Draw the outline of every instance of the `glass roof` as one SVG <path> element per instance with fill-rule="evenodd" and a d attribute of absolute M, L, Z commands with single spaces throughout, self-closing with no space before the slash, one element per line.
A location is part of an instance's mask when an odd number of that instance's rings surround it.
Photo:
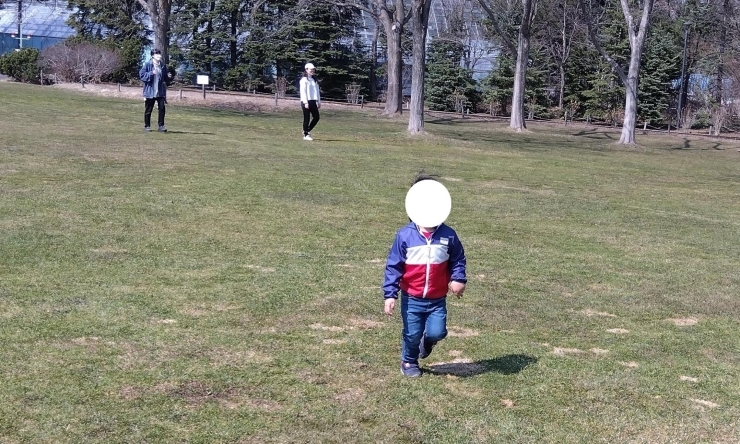
<path fill-rule="evenodd" d="M 42 2 L 31 0 L 24 0 L 22 6 L 22 30 L 23 34 L 37 37 L 66 38 L 75 34 L 74 30 L 65 24 L 71 12 L 67 9 L 67 2 L 59 0 L 49 0 Z M 17 14 L 17 2 L 6 2 L 0 10 L 0 34 L 16 34 L 18 29 Z"/>

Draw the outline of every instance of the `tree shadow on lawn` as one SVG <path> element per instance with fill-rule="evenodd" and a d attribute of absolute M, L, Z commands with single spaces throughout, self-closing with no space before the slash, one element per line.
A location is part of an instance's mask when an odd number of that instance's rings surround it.
<path fill-rule="evenodd" d="M 516 374 L 521 372 L 527 367 L 536 363 L 538 359 L 532 356 L 520 354 L 511 354 L 495 358 L 482 360 L 473 362 L 457 362 L 441 363 L 428 365 L 428 372 L 437 375 L 448 375 L 462 377 L 468 377 L 490 372 L 494 372 L 506 375 Z"/>
<path fill-rule="evenodd" d="M 167 132 L 170 134 L 188 134 L 207 135 L 216 135 L 216 133 L 209 132 L 189 131 L 168 130 Z"/>

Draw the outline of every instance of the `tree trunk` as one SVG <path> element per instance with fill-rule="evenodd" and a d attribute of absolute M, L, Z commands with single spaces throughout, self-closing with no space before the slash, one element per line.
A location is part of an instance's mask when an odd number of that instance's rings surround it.
<path fill-rule="evenodd" d="M 532 22 L 536 11 L 537 0 L 521 0 L 523 9 L 521 21 L 518 34 L 517 57 L 514 78 L 512 101 L 512 108 L 510 122 L 510 127 L 519 132 L 526 128 L 524 113 L 524 107 L 526 83 L 526 76 L 529 60 L 531 29 Z"/>
<path fill-rule="evenodd" d="M 426 40 L 429 11 L 432 0 L 413 0 L 410 20 L 413 37 L 412 73 L 411 96 L 409 118 L 408 131 L 411 135 L 424 133 L 424 84 L 425 72 Z"/>
<path fill-rule="evenodd" d="M 622 7 L 629 33 L 629 38 L 631 51 L 629 68 L 627 78 L 622 80 L 626 88 L 626 95 L 623 126 L 620 139 L 618 144 L 635 144 L 635 126 L 636 122 L 638 89 L 639 73 L 644 44 L 648 31 L 649 23 L 654 0 L 644 0 L 642 15 L 638 30 L 635 33 L 634 24 L 634 20 L 628 4 L 628 0 L 621 0 Z"/>
<path fill-rule="evenodd" d="M 374 15 L 383 27 L 383 30 L 386 36 L 387 48 L 387 52 L 386 56 L 387 62 L 387 82 L 385 106 L 383 115 L 394 116 L 402 114 L 403 106 L 402 75 L 402 54 L 401 39 L 405 17 L 403 0 L 395 0 L 395 9 L 391 12 L 386 6 L 386 0 L 376 0 L 374 4 Z"/>
<path fill-rule="evenodd" d="M 230 66 L 232 68 L 236 68 L 238 61 L 238 57 L 237 40 L 239 32 L 238 27 L 239 11 L 236 7 L 231 13 L 230 20 L 230 38 L 229 42 Z"/>
<path fill-rule="evenodd" d="M 369 78 L 370 100 L 373 101 L 377 100 L 377 91 L 376 87 L 377 79 L 377 66 L 378 44 L 379 33 L 380 29 L 379 26 L 380 24 L 376 21 L 373 34 L 371 45 L 371 63 L 370 67 Z"/>
<path fill-rule="evenodd" d="M 565 80 L 566 76 L 565 69 L 563 64 L 560 64 L 559 69 L 560 75 L 559 98 L 558 105 L 561 110 L 564 108 L 564 96 Z"/>
<path fill-rule="evenodd" d="M 635 144 L 635 128 L 637 109 L 637 100 L 639 72 L 644 44 L 654 3 L 654 0 L 643 0 L 641 19 L 636 33 L 635 28 L 635 22 L 627 0 L 620 0 L 627 27 L 631 52 L 628 72 L 626 76 L 623 69 L 611 55 L 607 54 L 601 45 L 597 36 L 595 27 L 591 18 L 591 13 L 584 0 L 579 0 L 587 25 L 589 39 L 601 55 L 610 65 L 618 75 L 625 87 L 626 93 L 623 126 L 619 144 Z"/>
<path fill-rule="evenodd" d="M 636 55 L 634 47 L 632 51 L 627 81 L 625 85 L 626 96 L 623 125 L 619 142 L 621 144 L 635 144 L 635 131 L 637 108 L 637 94 L 639 70 L 641 55 Z"/>
<path fill-rule="evenodd" d="M 171 10 L 172 0 L 138 0 L 141 5 L 146 9 L 150 17 L 154 33 L 153 47 L 161 50 L 165 67 L 169 63 L 169 58 L 168 50 L 169 44 L 169 21 Z"/>
<path fill-rule="evenodd" d="M 727 37 L 727 28 L 728 14 L 731 14 L 729 4 L 729 0 L 724 0 L 723 3 L 722 18 L 722 22 L 720 26 L 720 37 L 718 55 L 717 77 L 716 80 L 717 85 L 715 91 L 715 100 L 718 106 L 723 106 L 722 99 L 723 101 L 723 88 L 724 66 L 724 57 L 726 49 Z"/>

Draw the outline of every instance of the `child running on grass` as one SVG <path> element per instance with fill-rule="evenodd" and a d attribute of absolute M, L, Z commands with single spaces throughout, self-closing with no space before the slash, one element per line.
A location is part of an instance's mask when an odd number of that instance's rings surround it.
<path fill-rule="evenodd" d="M 387 259 L 383 288 L 385 301 L 384 310 L 387 315 L 392 315 L 400 289 L 401 299 L 401 313 L 403 324 L 402 336 L 401 373 L 408 377 L 420 377 L 421 373 L 418 360 L 428 357 L 435 345 L 447 336 L 446 321 L 447 317 L 446 298 L 449 290 L 460 299 L 466 287 L 466 259 L 462 243 L 453 229 L 443 223 L 449 213 L 449 193 L 433 176 L 418 174 L 407 196 L 406 206 L 411 222 L 398 231 Z M 417 200 L 415 210 L 411 208 L 409 200 L 421 188 L 431 189 L 422 203 Z M 445 196 L 447 200 L 447 209 L 440 209 L 440 205 L 444 206 Z M 439 199 L 439 193 L 446 194 Z"/>

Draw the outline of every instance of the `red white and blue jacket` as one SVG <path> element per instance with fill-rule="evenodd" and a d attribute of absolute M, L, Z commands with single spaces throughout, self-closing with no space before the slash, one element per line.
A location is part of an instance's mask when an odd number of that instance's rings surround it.
<path fill-rule="evenodd" d="M 450 281 L 466 282 L 466 259 L 462 244 L 453 229 L 443 224 L 436 228 L 428 240 L 421 232 L 415 223 L 412 222 L 398 230 L 387 259 L 383 286 L 384 298 L 397 298 L 399 289 L 413 297 L 433 299 L 446 297 Z"/>

